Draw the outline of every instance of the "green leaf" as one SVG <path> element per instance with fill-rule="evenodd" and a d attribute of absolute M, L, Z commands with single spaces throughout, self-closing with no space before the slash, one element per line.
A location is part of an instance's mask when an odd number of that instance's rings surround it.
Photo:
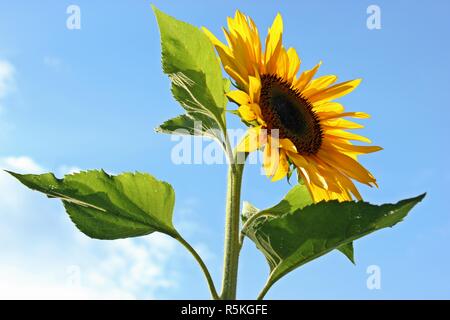
<path fill-rule="evenodd" d="M 141 236 L 158 231 L 177 238 L 178 234 L 172 223 L 172 219 L 175 197 L 174 191 L 168 183 L 160 181 L 148 174 L 140 173 L 124 173 L 117 176 L 112 176 L 102 171 L 94 170 L 67 175 L 62 179 L 58 179 L 51 173 L 36 175 L 29 174 L 25 175 L 9 172 L 21 182 L 31 189 L 45 193 L 48 197 L 61 199 L 67 212 L 71 219 L 80 230 L 91 238 L 102 239 L 114 239 Z"/>
<path fill-rule="evenodd" d="M 393 226 L 402 220 L 414 206 L 424 198 L 425 194 L 414 198 L 403 200 L 395 204 L 374 205 L 364 202 L 345 202 L 331 201 L 308 205 L 300 199 L 294 197 L 295 193 L 302 192 L 296 185 L 280 203 L 273 207 L 253 214 L 253 222 L 246 227 L 243 231 L 256 245 L 266 258 L 270 267 L 270 275 L 268 281 L 267 289 L 286 274 L 298 267 L 331 251 L 337 249 L 346 254 L 349 259 L 353 261 L 353 248 L 350 243 L 355 240 L 380 229 Z"/>
<path fill-rule="evenodd" d="M 244 202 L 243 209 L 242 217 L 243 223 L 251 216 L 252 216 L 258 212 L 258 216 L 271 215 L 280 216 L 288 212 L 292 212 L 295 210 L 301 209 L 308 205 L 312 205 L 313 201 L 309 192 L 306 186 L 298 184 L 293 187 L 286 195 L 282 201 L 276 205 L 268 209 L 260 211 L 247 202 Z M 353 250 L 353 246 L 351 242 L 338 248 L 337 249 L 341 252 L 354 264 Z"/>
<path fill-rule="evenodd" d="M 340 252 L 344 254 L 353 264 L 355 264 L 354 255 L 354 251 L 353 242 L 349 242 L 349 243 L 343 245 L 337 248 Z"/>
<path fill-rule="evenodd" d="M 226 131 L 225 108 L 227 99 L 224 93 L 229 89 L 229 82 L 223 78 L 220 64 L 210 41 L 200 29 L 185 22 L 180 21 L 162 12 L 153 6 L 159 27 L 161 38 L 163 71 L 168 75 L 172 83 L 172 92 L 175 98 L 183 107 L 187 111 L 188 117 L 171 119 L 156 130 L 167 133 L 176 128 L 185 128 L 192 134 L 200 133 L 192 127 L 194 121 L 202 121 L 203 129 L 216 131 L 212 134 L 218 139 L 222 140 L 221 132 Z M 177 126 L 173 127 L 174 122 Z"/>
<path fill-rule="evenodd" d="M 184 135 L 199 135 L 206 136 L 212 138 L 217 138 L 212 131 L 211 133 L 208 128 L 204 126 L 205 123 L 197 121 L 186 114 L 184 114 L 171 119 L 166 121 L 157 128 L 156 127 L 156 132 L 162 133 Z"/>
<path fill-rule="evenodd" d="M 291 189 L 286 195 L 283 200 L 276 205 L 268 209 L 261 211 L 264 212 L 279 216 L 283 215 L 288 212 L 292 212 L 294 210 L 301 209 L 313 203 L 311 196 L 306 186 L 298 184 Z"/>

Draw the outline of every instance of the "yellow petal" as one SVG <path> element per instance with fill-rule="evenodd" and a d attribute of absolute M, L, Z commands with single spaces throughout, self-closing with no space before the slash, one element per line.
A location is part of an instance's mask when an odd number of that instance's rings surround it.
<path fill-rule="evenodd" d="M 327 103 L 318 104 L 313 106 L 313 110 L 318 113 L 327 113 L 332 112 L 337 113 L 341 113 L 344 111 L 344 107 L 342 104 L 335 102 L 325 102 Z"/>
<path fill-rule="evenodd" d="M 276 67 L 277 73 L 283 79 L 287 80 L 289 68 L 289 59 L 286 51 L 283 47 L 280 52 Z"/>
<path fill-rule="evenodd" d="M 349 140 L 359 141 L 369 143 L 371 143 L 371 140 L 363 136 L 349 132 L 338 129 L 336 130 L 327 130 L 324 134 L 325 137 L 335 138 Z"/>
<path fill-rule="evenodd" d="M 314 202 L 316 203 L 322 201 L 327 201 L 332 199 L 327 191 L 322 188 L 319 187 L 312 184 L 307 184 L 308 189 Z"/>
<path fill-rule="evenodd" d="M 309 97 L 309 101 L 312 103 L 319 103 L 329 101 L 343 96 L 349 93 L 355 89 L 360 83 L 362 79 L 357 79 L 355 80 L 347 81 L 333 86 L 323 90 Z"/>
<path fill-rule="evenodd" d="M 266 140 L 265 136 L 261 129 L 261 125 L 257 127 L 253 127 L 249 128 L 246 134 L 239 144 L 238 145 L 236 149 L 239 152 L 247 152 L 249 153 L 258 150 L 261 146 L 265 144 L 265 140 Z"/>
<path fill-rule="evenodd" d="M 244 88 L 248 88 L 248 82 L 235 70 L 228 65 L 224 65 L 224 68 L 227 73 L 236 81 L 238 85 Z"/>
<path fill-rule="evenodd" d="M 328 186 L 325 179 L 318 171 L 314 166 L 314 165 L 309 163 L 307 159 L 301 155 L 297 153 L 288 152 L 289 157 L 294 163 L 297 168 L 303 168 L 305 172 L 305 175 L 307 175 L 309 180 L 309 183 L 313 183 L 326 189 Z"/>
<path fill-rule="evenodd" d="M 330 191 L 337 193 L 342 193 L 344 189 L 340 180 L 339 179 L 339 171 L 334 168 L 330 166 L 325 162 L 320 159 L 320 158 L 316 156 L 312 156 L 312 158 L 316 161 L 318 169 L 324 177 L 326 177 L 327 182 L 328 186 L 327 190 Z"/>
<path fill-rule="evenodd" d="M 280 152 L 276 171 L 272 178 L 272 182 L 278 181 L 286 176 L 289 170 L 289 165 L 287 160 L 286 155 L 284 152 Z"/>
<path fill-rule="evenodd" d="M 231 43 L 232 53 L 233 51 L 234 62 L 235 68 L 245 80 L 249 75 L 252 75 L 253 69 L 253 64 L 255 63 L 252 59 L 252 50 L 248 47 L 252 45 L 247 43 L 246 43 L 242 36 L 242 32 L 238 32 L 233 35 L 228 34 L 226 30 L 224 31 L 227 37 Z"/>
<path fill-rule="evenodd" d="M 246 105 L 250 103 L 250 99 L 249 95 L 245 92 L 240 90 L 233 90 L 235 91 L 231 91 L 226 94 L 228 98 L 239 105 Z"/>
<path fill-rule="evenodd" d="M 284 150 L 292 152 L 297 153 L 297 149 L 290 139 L 286 138 L 282 139 L 280 139 L 279 142 L 280 148 L 284 149 Z"/>
<path fill-rule="evenodd" d="M 292 82 L 300 67 L 301 61 L 295 49 L 291 47 L 287 50 L 287 54 L 289 63 L 289 68 L 286 81 L 291 82 Z"/>
<path fill-rule="evenodd" d="M 277 161 L 275 161 L 271 146 L 271 143 L 267 143 L 265 146 L 263 154 L 263 168 L 265 172 L 265 173 L 268 177 L 272 177 L 276 169 Z M 276 149 L 274 153 L 277 153 L 277 152 Z M 276 158 L 278 158 L 278 154 L 276 156 Z"/>
<path fill-rule="evenodd" d="M 324 113 L 319 113 L 319 115 L 320 119 L 324 120 L 337 118 L 348 117 L 363 119 L 371 118 L 370 117 L 370 115 L 366 113 L 362 112 L 345 112 L 341 113 L 329 112 L 322 112 Z"/>
<path fill-rule="evenodd" d="M 343 190 L 347 190 L 347 194 L 351 192 L 356 199 L 358 200 L 362 200 L 362 199 L 361 195 L 353 182 L 348 178 L 347 177 L 336 170 L 335 169 L 333 173 L 335 177 L 337 182 L 339 183 Z M 351 196 L 349 200 L 353 200 L 351 198 Z"/>
<path fill-rule="evenodd" d="M 354 118 L 365 119 L 370 118 L 370 115 L 364 112 L 346 112 L 341 114 L 341 117 L 350 117 Z"/>
<path fill-rule="evenodd" d="M 261 110 L 259 104 L 253 103 L 249 105 L 250 106 L 252 110 L 255 114 L 259 123 L 265 125 L 265 121 L 263 120 Z"/>
<path fill-rule="evenodd" d="M 345 176 L 341 174 L 339 174 L 339 178 L 338 178 L 343 187 L 350 191 L 357 200 L 362 200 L 362 196 L 361 195 L 354 184 L 350 179 Z M 351 200 L 353 199 L 349 199 L 347 200 Z"/>
<path fill-rule="evenodd" d="M 323 62 L 319 62 L 315 67 L 309 70 L 303 72 L 299 78 L 294 84 L 294 87 L 301 92 L 309 83 L 314 76 L 318 70 L 322 63 Z"/>
<path fill-rule="evenodd" d="M 253 111 L 250 105 L 240 105 L 238 109 L 239 114 L 242 119 L 248 122 L 256 120 L 257 116 L 256 115 Z"/>
<path fill-rule="evenodd" d="M 331 129 L 359 129 L 364 128 L 364 126 L 355 122 L 340 118 L 336 118 L 338 119 L 334 119 L 322 120 L 321 123 L 322 126 L 327 127 Z"/>
<path fill-rule="evenodd" d="M 251 43 L 253 43 L 253 46 L 255 58 L 255 62 L 260 65 L 261 59 L 261 41 L 259 35 L 258 29 L 252 18 L 248 17 L 249 24 L 251 31 Z"/>
<path fill-rule="evenodd" d="M 378 146 L 359 146 L 350 144 L 342 143 L 333 140 L 332 144 L 345 151 L 349 151 L 356 154 L 364 154 L 376 152 L 378 151 L 383 150 L 383 148 Z"/>
<path fill-rule="evenodd" d="M 246 79 L 245 81 L 237 70 L 239 69 L 236 63 L 237 61 L 233 55 L 232 50 L 215 37 L 209 30 L 203 27 L 203 31 L 213 44 L 216 49 L 224 68 L 231 77 L 241 86 L 246 87 Z M 226 38 L 228 38 L 228 33 L 224 30 Z M 245 74 L 245 79 L 248 77 Z"/>
<path fill-rule="evenodd" d="M 265 124 L 264 120 L 262 119 L 261 112 L 259 105 L 254 103 L 252 104 L 247 104 L 239 106 L 238 111 L 241 118 L 246 121 L 249 122 L 256 120 L 261 124 Z"/>
<path fill-rule="evenodd" d="M 251 102 L 255 103 L 259 103 L 259 100 L 261 88 L 261 82 L 258 78 L 254 77 L 249 77 L 249 94 Z"/>
<path fill-rule="evenodd" d="M 205 27 L 201 27 L 202 30 L 212 43 L 215 47 L 219 47 L 223 50 L 228 54 L 230 54 L 229 49 L 226 45 L 219 40 L 214 34 Z"/>
<path fill-rule="evenodd" d="M 341 202 L 344 201 L 350 201 L 353 199 L 352 198 L 349 193 L 342 189 L 340 193 L 338 193 L 329 191 L 319 187 L 313 184 L 309 184 L 311 185 L 307 185 L 310 193 L 314 201 L 315 202 L 335 200 L 337 200 Z"/>
<path fill-rule="evenodd" d="M 278 13 L 274 20 L 272 25 L 269 29 L 267 39 L 266 37 L 265 59 L 266 63 L 270 62 L 269 61 L 281 46 L 283 27 L 283 23 L 281 15 Z"/>
<path fill-rule="evenodd" d="M 308 97 L 313 95 L 326 88 L 332 84 L 338 79 L 335 75 L 326 75 L 313 80 L 309 82 L 309 83 L 302 92 L 302 95 L 308 98 Z"/>
<path fill-rule="evenodd" d="M 338 151 L 334 151 L 330 149 L 325 149 L 324 147 L 318 152 L 318 156 L 323 159 L 332 166 L 337 168 L 343 172 L 349 177 L 367 185 L 371 186 L 371 182 L 375 184 L 376 181 L 372 174 L 354 159 L 353 158 Z"/>

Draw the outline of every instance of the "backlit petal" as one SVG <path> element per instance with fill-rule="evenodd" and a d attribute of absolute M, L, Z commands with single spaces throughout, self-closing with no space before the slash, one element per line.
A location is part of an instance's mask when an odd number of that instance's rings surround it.
<path fill-rule="evenodd" d="M 362 79 L 357 79 L 355 80 L 347 81 L 333 86 L 319 92 L 309 97 L 309 101 L 312 103 L 319 103 L 329 101 L 343 96 L 349 93 L 355 89 L 360 83 Z"/>
<path fill-rule="evenodd" d="M 239 152 L 252 152 L 258 150 L 261 146 L 265 144 L 265 140 L 266 140 L 264 133 L 262 131 L 260 126 L 256 127 L 253 127 L 249 128 L 246 134 L 239 144 L 238 143 L 237 150 Z"/>

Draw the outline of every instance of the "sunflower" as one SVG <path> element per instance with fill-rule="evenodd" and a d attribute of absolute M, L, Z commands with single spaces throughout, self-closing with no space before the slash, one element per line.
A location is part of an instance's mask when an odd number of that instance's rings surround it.
<path fill-rule="evenodd" d="M 368 114 L 361 112 L 345 112 L 342 104 L 332 101 L 353 91 L 360 83 L 360 79 L 335 84 L 337 79 L 336 75 L 326 75 L 313 79 L 320 66 L 321 62 L 309 70 L 299 73 L 301 61 L 294 47 L 287 49 L 282 45 L 283 22 L 279 13 L 269 29 L 263 50 L 257 27 L 252 19 L 237 11 L 234 18 L 228 17 L 228 30 L 223 29 L 228 45 L 224 44 L 207 29 L 202 28 L 215 47 L 225 70 L 235 82 L 236 90 L 227 93 L 228 98 L 239 106 L 237 112 L 241 118 L 250 128 L 237 148 L 242 152 L 251 152 L 263 149 L 263 166 L 265 174 L 275 181 L 285 177 L 297 168 L 299 180 L 306 184 L 314 201 L 337 199 L 343 201 L 362 198 L 352 180 L 371 186 L 377 186 L 375 177 L 359 163 L 357 156 L 381 150 L 381 147 L 355 145 L 350 141 L 371 142 L 367 138 L 353 133 L 346 130 L 362 128 L 363 126 L 344 118 L 369 118 Z"/>

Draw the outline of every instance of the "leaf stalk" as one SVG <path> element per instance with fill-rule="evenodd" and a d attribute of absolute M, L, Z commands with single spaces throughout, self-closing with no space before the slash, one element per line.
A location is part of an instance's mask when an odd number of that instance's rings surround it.
<path fill-rule="evenodd" d="M 214 282 L 208 269 L 206 265 L 200 256 L 192 246 L 180 235 L 179 234 L 176 238 L 193 256 L 196 260 L 200 266 L 203 273 L 204 273 L 211 295 L 214 300 L 219 300 L 220 298 L 215 287 Z"/>

